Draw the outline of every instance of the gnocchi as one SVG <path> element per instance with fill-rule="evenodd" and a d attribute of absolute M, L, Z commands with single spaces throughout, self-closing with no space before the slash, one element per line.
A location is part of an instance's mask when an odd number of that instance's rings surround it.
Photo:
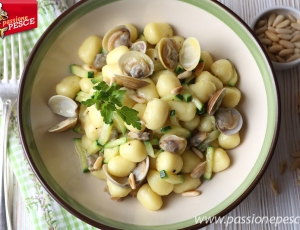
<path fill-rule="evenodd" d="M 242 141 L 235 123 L 227 119 L 239 119 L 234 116 L 226 115 L 224 124 L 223 112 L 237 107 L 241 100 L 242 94 L 237 84 L 239 75 L 233 63 L 227 59 L 214 59 L 209 51 L 202 50 L 197 39 L 193 37 L 188 38 L 175 34 L 173 28 L 167 23 L 150 23 L 145 26 L 142 34 L 138 37 L 138 32 L 134 25 L 126 24 L 113 28 L 105 34 L 103 38 L 96 36 L 89 36 L 78 49 L 78 56 L 84 62 L 82 66 L 72 64 L 71 71 L 73 75 L 65 78 L 56 85 L 56 93 L 74 101 L 79 105 L 77 125 L 72 129 L 81 134 L 79 154 L 88 160 L 80 162 L 84 172 L 90 171 L 94 177 L 105 181 L 111 199 L 115 200 L 135 194 L 138 201 L 149 210 L 159 210 L 163 205 L 163 197 L 172 193 L 181 194 L 198 189 L 205 179 L 210 180 L 213 174 L 218 173 L 230 167 L 231 158 L 230 150 L 239 146 Z M 211 111 L 213 100 L 224 91 L 215 111 Z M 196 195 L 201 195 L 200 191 L 194 191 Z M 190 62 L 195 63 L 196 67 L 191 66 Z"/>

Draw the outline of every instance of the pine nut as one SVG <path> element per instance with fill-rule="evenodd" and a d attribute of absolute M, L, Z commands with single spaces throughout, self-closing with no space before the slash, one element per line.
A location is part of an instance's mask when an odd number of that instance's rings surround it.
<path fill-rule="evenodd" d="M 281 57 L 277 55 L 276 58 L 279 63 L 285 63 L 286 62 L 285 59 L 284 59 Z"/>
<path fill-rule="evenodd" d="M 268 45 L 272 45 L 272 41 L 270 39 L 266 38 L 260 38 L 260 40 L 263 44 Z"/>
<path fill-rule="evenodd" d="M 274 46 L 270 46 L 268 49 L 269 52 L 272 53 L 278 53 L 279 52 L 284 48 L 280 45 L 272 45 Z"/>
<path fill-rule="evenodd" d="M 281 57 L 283 57 L 293 53 L 294 51 L 294 49 L 284 49 L 280 51 L 278 55 Z"/>
<path fill-rule="evenodd" d="M 259 38 L 265 38 L 265 34 L 263 33 L 257 36 Z M 197 74 L 197 76 L 198 76 L 198 75 Z"/>
<path fill-rule="evenodd" d="M 265 32 L 265 33 L 267 37 L 271 40 L 275 42 L 278 42 L 279 40 L 279 39 L 276 35 L 276 34 L 268 30 Z"/>
<path fill-rule="evenodd" d="M 276 17 L 276 13 L 275 15 L 274 13 L 270 15 L 268 19 L 268 26 L 271 26 L 273 24 Z"/>
<path fill-rule="evenodd" d="M 288 40 L 290 40 L 294 37 L 292 35 L 288 34 L 278 34 L 277 36 L 281 39 Z"/>
<path fill-rule="evenodd" d="M 297 23 L 300 23 L 300 19 L 299 20 L 298 18 Z"/>
<path fill-rule="evenodd" d="M 298 48 L 294 48 L 294 54 L 299 54 L 300 53 L 300 49 Z"/>
<path fill-rule="evenodd" d="M 294 42 L 294 45 L 298 48 L 300 48 L 300 41 L 296 42 Z"/>
<path fill-rule="evenodd" d="M 266 26 L 267 20 L 265 19 L 260 20 L 257 24 L 257 26 L 258 28 Z"/>
<path fill-rule="evenodd" d="M 275 33 L 277 33 L 276 28 L 272 27 L 273 26 L 268 26 L 267 30 L 268 29 L 270 31 L 271 31 Z"/>
<path fill-rule="evenodd" d="M 281 45 L 286 48 L 291 49 L 295 47 L 294 43 L 284 40 L 280 40 L 279 43 Z"/>
<path fill-rule="evenodd" d="M 289 54 L 283 57 L 285 60 L 286 60 L 293 56 L 293 54 Z"/>
<path fill-rule="evenodd" d="M 287 34 L 291 34 L 294 32 L 290 29 L 282 28 L 277 28 L 274 30 L 278 33 Z"/>
<path fill-rule="evenodd" d="M 291 21 L 292 22 L 297 22 L 297 20 L 293 15 L 289 14 L 288 13 L 288 17 Z"/>
<path fill-rule="evenodd" d="M 101 156 L 99 156 L 96 160 L 93 166 L 93 169 L 96 170 L 100 170 L 102 166 L 103 157 Z"/>
<path fill-rule="evenodd" d="M 300 40 L 300 34 L 299 34 L 295 36 L 291 39 L 291 42 L 296 42 Z"/>
<path fill-rule="evenodd" d="M 287 19 L 283 21 L 277 25 L 276 24 L 276 28 L 283 28 L 289 26 L 291 22 L 289 19 Z"/>
<path fill-rule="evenodd" d="M 286 60 L 286 62 L 289 62 L 294 61 L 300 58 L 300 54 L 295 54 L 291 56 L 291 57 Z"/>
<path fill-rule="evenodd" d="M 259 34 L 265 33 L 265 32 L 267 29 L 267 27 L 262 27 L 258 29 L 255 31 L 256 36 L 257 35 L 261 35 Z"/>
<path fill-rule="evenodd" d="M 300 34 L 300 31 L 297 30 L 293 32 L 292 35 L 295 36 Z"/>
<path fill-rule="evenodd" d="M 291 26 L 296 29 L 299 30 L 300 30 L 300 23 L 291 23 Z"/>
<path fill-rule="evenodd" d="M 187 191 L 182 193 L 182 196 L 189 197 L 199 196 L 201 193 L 200 191 L 196 190 L 190 190 L 192 191 Z"/>
<path fill-rule="evenodd" d="M 283 15 L 277 15 L 272 25 L 274 27 L 275 27 L 285 19 L 285 16 Z"/>

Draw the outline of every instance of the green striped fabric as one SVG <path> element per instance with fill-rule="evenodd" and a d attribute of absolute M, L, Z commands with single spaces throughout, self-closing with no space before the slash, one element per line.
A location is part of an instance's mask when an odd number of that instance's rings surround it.
<path fill-rule="evenodd" d="M 8 140 L 9 144 L 8 146 L 10 162 L 23 196 L 31 221 L 31 229 L 43 230 L 48 229 L 95 229 L 72 215 L 59 205 L 45 190 L 37 180 L 28 163 L 24 154 L 19 138 L 16 111 L 14 110 L 10 120 L 9 135 Z M 23 51 L 24 61 L 28 57 L 35 43 L 44 31 L 59 14 L 67 8 L 65 0 L 38 0 L 39 11 L 38 28 L 21 33 L 23 45 Z M 13 36 L 15 45 L 16 53 L 17 54 L 18 41 L 16 35 L 11 35 L 3 38 L 7 40 L 8 47 L 10 47 L 10 37 Z M 3 53 L 2 40 L 0 43 L 0 66 L 3 66 Z M 11 55 L 9 49 L 7 49 L 8 58 L 11 59 Z M 3 78 L 3 67 L 0 71 L 0 78 Z"/>

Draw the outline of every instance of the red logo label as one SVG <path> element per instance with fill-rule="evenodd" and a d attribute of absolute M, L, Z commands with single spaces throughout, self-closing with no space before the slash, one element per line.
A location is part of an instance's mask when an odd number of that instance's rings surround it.
<path fill-rule="evenodd" d="M 38 6 L 36 0 L 0 0 L 0 36 L 2 39 L 7 35 L 16 33 L 32 29 L 37 28 L 38 24 Z"/>

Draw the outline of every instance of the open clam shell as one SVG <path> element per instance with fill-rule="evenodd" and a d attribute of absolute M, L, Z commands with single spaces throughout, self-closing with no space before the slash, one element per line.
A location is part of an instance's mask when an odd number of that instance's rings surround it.
<path fill-rule="evenodd" d="M 149 157 L 145 157 L 147 158 L 145 160 L 138 163 L 136 167 L 132 172 L 134 176 L 136 186 L 140 184 L 146 178 L 149 168 Z M 108 166 L 107 164 L 103 164 L 102 168 L 107 178 L 108 179 L 113 183 L 121 187 L 126 188 L 130 188 L 129 177 L 117 177 L 113 175 L 110 174 L 108 170 Z"/>
<path fill-rule="evenodd" d="M 209 115 L 213 115 L 216 112 L 220 105 L 225 95 L 226 91 L 226 90 L 227 89 L 223 88 L 219 90 L 212 95 L 209 100 L 207 106 L 208 104 L 207 111 Z"/>
<path fill-rule="evenodd" d="M 124 86 L 127 88 L 132 89 L 137 89 L 141 88 L 150 84 L 149 82 L 138 79 L 124 75 L 119 75 L 115 74 L 115 76 L 118 82 L 119 82 Z"/>
<path fill-rule="evenodd" d="M 103 38 L 102 45 L 104 52 L 107 53 L 119 46 L 124 45 L 128 47 L 130 47 L 133 41 L 136 40 L 137 36 L 137 30 L 133 25 L 129 24 L 124 24 L 126 25 L 120 25 L 113 28 L 106 33 Z"/>
<path fill-rule="evenodd" d="M 182 67 L 186 70 L 188 71 L 192 71 L 198 64 L 200 60 L 201 52 L 200 44 L 199 43 L 197 39 L 193 37 L 188 37 L 183 43 L 182 47 L 179 52 L 179 62 Z"/>
<path fill-rule="evenodd" d="M 138 41 L 134 43 L 133 43 L 130 48 L 131 51 L 138 51 L 144 53 L 146 53 L 147 47 L 147 43 L 144 41 Z"/>
<path fill-rule="evenodd" d="M 216 121 L 216 125 L 219 131 L 227 135 L 232 135 L 240 131 L 241 128 L 243 124 L 243 120 L 241 114 L 234 108 L 219 108 L 215 115 Z"/>
<path fill-rule="evenodd" d="M 154 69 L 154 65 L 152 59 L 150 58 L 145 54 L 141 52 L 137 51 L 128 51 L 121 56 L 118 61 L 118 65 L 121 70 L 124 74 L 125 75 L 135 78 L 145 78 L 149 76 L 153 73 Z"/>
<path fill-rule="evenodd" d="M 53 111 L 52 112 L 65 117 L 73 117 L 77 116 L 77 110 L 78 106 L 76 102 L 70 98 L 62 95 L 54 95 L 49 99 L 48 104 L 49 108 Z"/>
<path fill-rule="evenodd" d="M 65 131 L 72 128 L 76 125 L 78 120 L 77 116 L 73 117 L 70 117 L 63 121 L 57 124 L 49 129 L 48 128 L 48 132 L 53 132 L 57 133 Z"/>
<path fill-rule="evenodd" d="M 168 38 L 164 38 L 160 40 L 160 41 L 157 45 L 158 52 L 160 61 L 163 66 L 167 69 L 171 71 L 175 70 L 175 69 L 177 66 L 179 61 L 178 56 L 179 55 L 177 49 L 176 50 L 176 45 L 173 39 Z"/>

